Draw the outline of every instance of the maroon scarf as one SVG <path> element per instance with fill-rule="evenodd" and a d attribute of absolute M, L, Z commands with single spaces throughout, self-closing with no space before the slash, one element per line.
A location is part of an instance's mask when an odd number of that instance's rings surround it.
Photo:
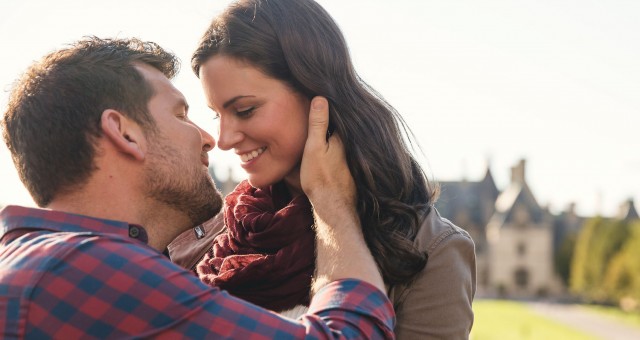
<path fill-rule="evenodd" d="M 312 229 L 313 221 L 310 202 L 304 195 L 292 199 L 283 183 L 278 183 L 265 190 L 254 188 L 246 181 L 242 181 L 225 199 L 224 219 L 228 231 L 216 237 L 212 249 L 197 266 L 197 271 L 201 280 L 210 285 L 219 287 L 238 297 L 268 309 L 276 311 L 283 311 L 298 305 L 309 305 L 311 278 L 315 269 L 315 234 Z"/>

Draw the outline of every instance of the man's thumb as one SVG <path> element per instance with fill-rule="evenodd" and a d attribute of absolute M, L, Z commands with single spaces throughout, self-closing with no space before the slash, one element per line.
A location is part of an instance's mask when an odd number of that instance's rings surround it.
<path fill-rule="evenodd" d="M 311 109 L 309 115 L 308 140 L 319 141 L 325 142 L 328 126 L 329 116 L 328 103 L 325 97 L 317 96 L 312 99 L 311 105 Z"/>

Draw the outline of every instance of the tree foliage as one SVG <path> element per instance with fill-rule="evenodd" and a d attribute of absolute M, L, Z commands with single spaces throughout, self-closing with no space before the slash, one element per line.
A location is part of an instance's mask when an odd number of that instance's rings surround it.
<path fill-rule="evenodd" d="M 627 302 L 630 309 L 640 309 L 640 221 L 629 226 L 630 231 L 629 236 L 622 248 L 611 260 L 608 267 L 603 284 L 603 288 L 607 293 L 609 298 L 616 301 Z"/>
<path fill-rule="evenodd" d="M 570 271 L 574 253 L 575 246 L 577 238 L 577 233 L 569 233 L 564 239 L 557 252 L 554 258 L 556 271 L 565 285 L 568 285 L 571 273 Z"/>
<path fill-rule="evenodd" d="M 587 291 L 587 289 L 593 285 L 593 281 L 589 274 L 591 271 L 588 267 L 589 256 L 592 240 L 594 237 L 595 231 L 603 222 L 603 218 L 597 217 L 587 221 L 579 234 L 575 245 L 571 268 L 570 283 L 570 290 L 576 294 L 581 295 Z"/>
<path fill-rule="evenodd" d="M 587 221 L 578 236 L 571 265 L 570 284 L 571 291 L 589 300 L 597 302 L 612 302 L 616 300 L 616 294 L 610 289 L 614 287 L 627 287 L 628 275 L 626 255 L 621 255 L 623 250 L 631 240 L 631 224 L 626 221 L 607 219 L 597 217 Z M 612 275 L 616 276 L 617 280 L 611 279 Z"/>

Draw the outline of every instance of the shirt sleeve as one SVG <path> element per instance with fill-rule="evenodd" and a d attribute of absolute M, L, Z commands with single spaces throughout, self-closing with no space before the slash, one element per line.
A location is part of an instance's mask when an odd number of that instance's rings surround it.
<path fill-rule="evenodd" d="M 384 294 L 369 284 L 354 279 L 332 282 L 315 295 L 310 308 L 311 312 L 297 321 L 286 318 L 231 296 L 226 292 L 203 284 L 189 272 L 172 263 L 154 250 L 126 239 L 99 237 L 76 237 L 69 241 L 66 253 L 54 256 L 43 265 L 48 267 L 33 290 L 28 315 L 26 337 L 78 338 L 88 336 L 102 338 L 140 337 L 169 338 L 295 339 L 302 338 L 324 339 L 341 338 L 393 338 L 394 313 L 390 302 Z"/>
<path fill-rule="evenodd" d="M 428 252 L 429 256 L 427 265 L 412 284 L 400 289 L 399 295 L 400 303 L 396 310 L 398 321 L 395 331 L 398 339 L 468 339 L 473 323 L 472 301 L 475 293 L 476 277 L 475 251 L 473 241 L 463 233 L 455 232 L 444 238 Z"/>

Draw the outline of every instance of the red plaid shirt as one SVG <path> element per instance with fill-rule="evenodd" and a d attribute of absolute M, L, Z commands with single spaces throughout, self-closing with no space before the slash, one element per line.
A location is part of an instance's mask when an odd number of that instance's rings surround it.
<path fill-rule="evenodd" d="M 0 211 L 0 338 L 122 338 L 126 337 L 197 338 L 283 339 L 298 338 L 393 338 L 394 314 L 391 304 L 384 294 L 369 284 L 356 280 L 341 280 L 328 285 L 317 294 L 311 304 L 309 313 L 297 321 L 285 318 L 233 297 L 223 291 L 209 287 L 146 244 L 146 231 L 140 226 L 47 210 L 10 206 Z"/>

